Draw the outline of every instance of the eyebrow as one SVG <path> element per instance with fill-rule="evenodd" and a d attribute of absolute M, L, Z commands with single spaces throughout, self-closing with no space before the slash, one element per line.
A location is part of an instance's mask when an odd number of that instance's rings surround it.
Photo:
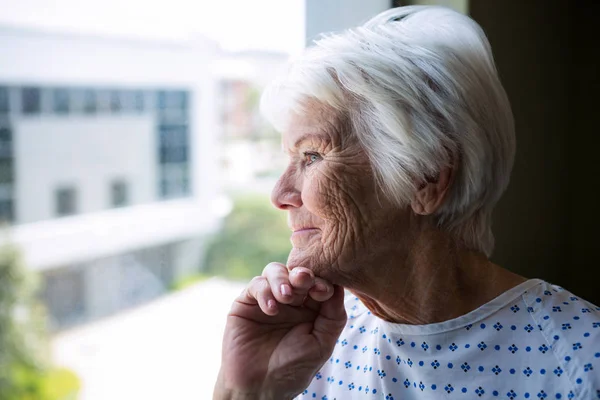
<path fill-rule="evenodd" d="M 318 133 L 306 133 L 308 134 L 304 134 L 294 142 L 293 149 L 297 149 L 303 142 L 308 141 L 313 139 L 317 139 L 328 143 L 330 142 L 330 138 L 322 134 Z"/>

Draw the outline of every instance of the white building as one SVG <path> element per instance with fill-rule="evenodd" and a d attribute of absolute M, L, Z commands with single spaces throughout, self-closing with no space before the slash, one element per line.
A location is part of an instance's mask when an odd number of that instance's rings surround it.
<path fill-rule="evenodd" d="M 60 327 L 102 316 L 154 297 L 167 289 L 174 280 L 199 267 L 204 238 L 217 227 L 223 212 L 219 202 L 216 154 L 217 121 L 215 99 L 217 82 L 211 71 L 219 51 L 216 45 L 203 39 L 166 41 L 87 36 L 4 27 L 0 27 L 0 218 L 10 223 L 5 239 L 19 246 L 29 267 L 42 272 L 45 283 L 44 297 L 54 324 Z"/>

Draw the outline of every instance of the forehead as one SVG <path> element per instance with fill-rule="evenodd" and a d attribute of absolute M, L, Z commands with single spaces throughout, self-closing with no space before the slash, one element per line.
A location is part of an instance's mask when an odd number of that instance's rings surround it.
<path fill-rule="evenodd" d="M 287 150 L 295 147 L 304 141 L 325 141 L 330 143 L 335 147 L 341 144 L 343 139 L 342 132 L 343 132 L 342 125 L 343 120 L 338 112 L 328 106 L 314 102 L 309 102 L 299 109 L 299 111 L 291 113 L 286 129 L 283 132 L 283 145 Z"/>

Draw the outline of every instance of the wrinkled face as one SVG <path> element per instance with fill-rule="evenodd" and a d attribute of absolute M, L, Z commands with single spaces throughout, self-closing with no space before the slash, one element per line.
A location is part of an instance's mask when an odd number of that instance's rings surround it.
<path fill-rule="evenodd" d="M 272 192 L 272 201 L 275 206 L 288 212 L 288 224 L 293 232 L 291 238 L 293 246 L 288 259 L 288 268 L 292 269 L 300 265 L 311 269 L 315 274 L 338 284 L 346 284 L 361 277 L 360 267 L 383 247 L 390 244 L 398 230 L 398 223 L 406 212 L 399 209 L 388 202 L 377 187 L 367 155 L 336 114 L 325 106 L 313 105 L 306 114 L 294 116 L 283 135 L 283 147 L 289 158 L 289 164 Z"/>

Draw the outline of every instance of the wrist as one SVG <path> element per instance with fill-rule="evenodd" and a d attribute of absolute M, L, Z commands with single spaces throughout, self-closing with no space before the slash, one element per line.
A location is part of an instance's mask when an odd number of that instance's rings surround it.
<path fill-rule="evenodd" d="M 277 396 L 271 390 L 258 389 L 254 390 L 249 388 L 241 389 L 228 384 L 222 377 L 220 373 L 216 383 L 213 395 L 213 400 L 287 400 L 291 400 L 294 396 Z"/>
<path fill-rule="evenodd" d="M 237 390 L 220 388 L 216 387 L 214 393 L 213 400 L 291 400 L 293 397 L 277 397 L 271 394 L 263 392 L 258 393 L 256 392 L 248 392 Z"/>

